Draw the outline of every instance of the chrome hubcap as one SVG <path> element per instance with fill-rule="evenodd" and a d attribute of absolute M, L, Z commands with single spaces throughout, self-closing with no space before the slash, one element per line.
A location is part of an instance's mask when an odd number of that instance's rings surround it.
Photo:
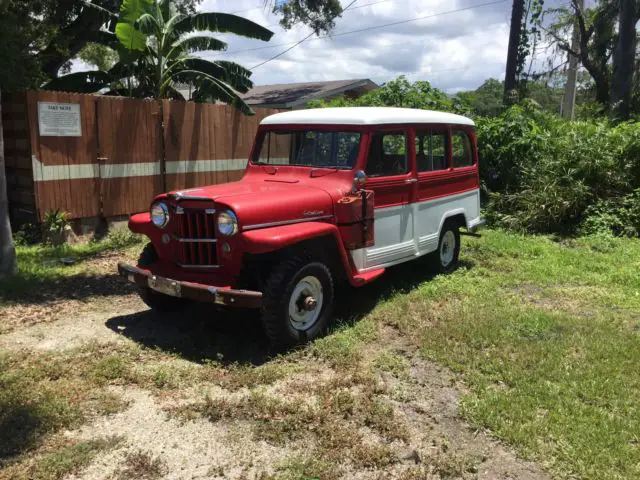
<path fill-rule="evenodd" d="M 289 300 L 288 310 L 290 323 L 293 328 L 300 331 L 305 331 L 312 327 L 317 321 L 322 310 L 323 300 L 323 291 L 322 284 L 319 279 L 313 276 L 307 276 L 300 280 L 295 287 Z"/>
<path fill-rule="evenodd" d="M 449 230 L 444 233 L 440 249 L 440 255 L 441 265 L 445 267 L 449 266 L 452 262 L 454 257 L 455 247 L 456 240 L 453 231 Z"/>

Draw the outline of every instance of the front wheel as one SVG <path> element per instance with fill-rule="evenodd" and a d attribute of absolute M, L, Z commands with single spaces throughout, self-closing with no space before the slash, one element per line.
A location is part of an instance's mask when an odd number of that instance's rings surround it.
<path fill-rule="evenodd" d="M 142 301 L 153 310 L 159 312 L 175 312 L 183 309 L 186 305 L 186 300 L 182 298 L 177 298 L 157 292 L 148 287 L 144 287 L 138 286 L 138 293 Z M 148 243 L 141 253 L 138 261 L 138 265 L 143 268 L 150 268 L 158 259 L 157 253 L 152 243 Z"/>
<path fill-rule="evenodd" d="M 272 344 L 279 348 L 286 348 L 304 343 L 320 336 L 325 332 L 333 310 L 334 294 L 334 285 L 330 269 L 322 262 L 312 260 L 304 255 L 299 255 L 277 266 L 268 277 L 263 294 L 262 321 L 265 332 Z"/>

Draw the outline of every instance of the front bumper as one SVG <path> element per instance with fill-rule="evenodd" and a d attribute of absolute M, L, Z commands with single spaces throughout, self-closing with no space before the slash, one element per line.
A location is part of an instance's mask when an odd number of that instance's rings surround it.
<path fill-rule="evenodd" d="M 118 263 L 118 273 L 129 281 L 141 287 L 147 287 L 164 294 L 182 298 L 186 298 L 197 301 L 213 303 L 220 305 L 247 308 L 260 308 L 262 301 L 262 293 L 257 291 L 235 290 L 228 287 L 218 287 L 204 284 L 175 280 L 155 275 L 149 271 L 122 263 Z"/>

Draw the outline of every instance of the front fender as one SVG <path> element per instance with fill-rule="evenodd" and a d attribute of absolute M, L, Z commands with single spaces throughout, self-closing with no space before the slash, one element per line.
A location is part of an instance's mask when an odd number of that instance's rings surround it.
<path fill-rule="evenodd" d="M 321 222 L 305 222 L 290 225 L 266 228 L 244 232 L 241 233 L 244 244 L 247 252 L 255 254 L 262 254 L 272 252 L 304 241 L 322 237 L 330 236 L 335 242 L 339 256 L 347 278 L 349 282 L 355 285 L 356 283 L 354 279 L 355 269 L 345 248 L 339 233 L 338 227 L 334 224 Z"/>

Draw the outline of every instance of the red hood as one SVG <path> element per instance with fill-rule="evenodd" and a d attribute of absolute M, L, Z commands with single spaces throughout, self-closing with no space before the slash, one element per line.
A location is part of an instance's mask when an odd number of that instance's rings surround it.
<path fill-rule="evenodd" d="M 183 190 L 179 193 L 188 196 L 211 198 L 216 203 L 217 209 L 230 208 L 236 213 L 241 227 L 330 215 L 334 214 L 334 203 L 351 189 L 351 174 L 328 175 L 312 178 L 307 171 L 305 175 L 290 175 L 278 173 L 278 175 L 246 175 L 241 181 L 230 183 Z"/>

